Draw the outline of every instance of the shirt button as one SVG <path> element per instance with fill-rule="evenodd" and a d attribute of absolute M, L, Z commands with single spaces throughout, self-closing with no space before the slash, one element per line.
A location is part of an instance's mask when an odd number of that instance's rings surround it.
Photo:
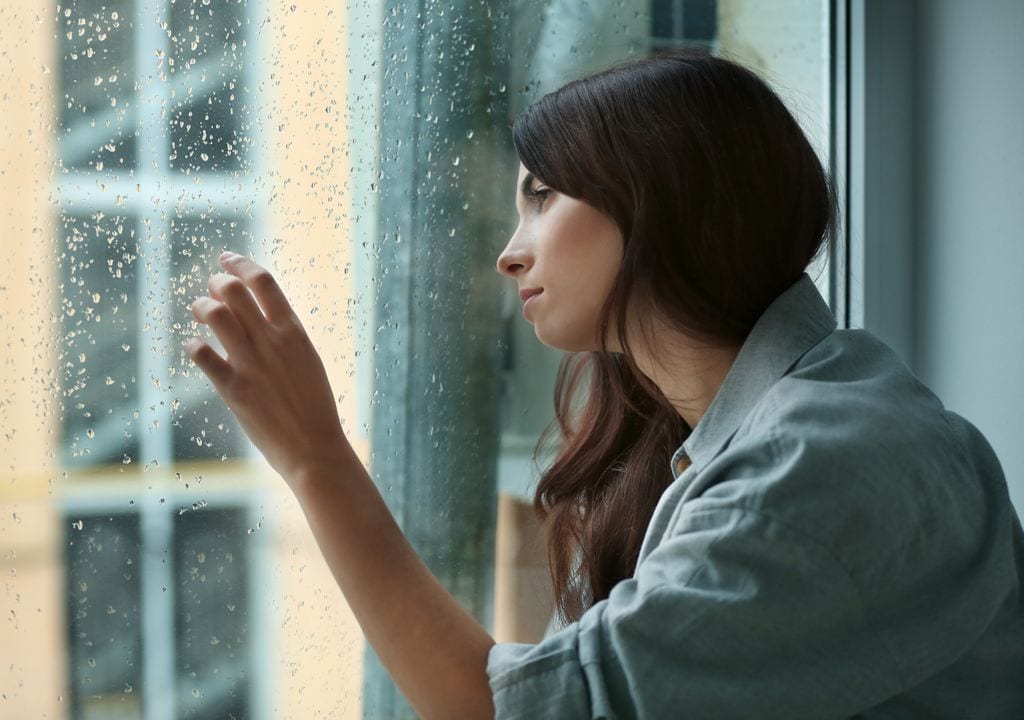
<path fill-rule="evenodd" d="M 675 471 L 677 476 L 682 474 L 691 464 L 691 459 L 685 454 L 676 460 L 675 465 Z"/>

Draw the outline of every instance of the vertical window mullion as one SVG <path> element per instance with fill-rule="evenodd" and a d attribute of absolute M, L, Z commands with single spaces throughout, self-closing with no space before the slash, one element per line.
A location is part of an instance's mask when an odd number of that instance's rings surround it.
<path fill-rule="evenodd" d="M 259 533 L 248 541 L 245 560 L 248 564 L 246 602 L 249 621 L 248 669 L 251 674 L 248 690 L 249 720 L 269 720 L 279 688 L 273 683 L 274 659 L 279 657 L 273 642 L 274 633 L 269 630 L 271 618 L 266 589 L 276 587 L 278 579 L 271 559 L 272 548 L 265 533 Z M 244 196 L 256 200 L 250 206 L 251 238 L 260 237 L 269 220 L 268 205 L 265 201 L 267 161 L 260 149 L 265 149 L 263 128 L 264 116 L 259 112 L 253 112 L 248 129 L 255 152 L 249 152 L 247 172 L 241 179 L 245 187 Z M 249 89 L 249 99 L 257 110 L 268 106 L 261 81 L 263 60 L 269 53 L 262 48 L 263 36 L 258 32 L 247 33 L 248 55 L 240 77 L 241 85 Z M 254 490 L 246 494 L 245 504 L 241 506 L 249 519 L 249 527 L 257 528 L 262 519 L 262 508 L 270 507 L 273 519 L 278 516 L 278 508 L 263 494 Z M 247 0 L 246 13 L 249 19 L 264 17 L 267 3 L 262 0 Z M 246 443 L 239 459 L 259 461 L 261 456 L 254 446 Z M 269 267 L 270 263 L 258 244 L 254 243 L 249 250 L 251 256 L 263 265 Z M 233 199 L 227 187 L 232 181 L 225 179 L 222 195 L 225 205 Z"/>
<path fill-rule="evenodd" d="M 847 215 L 849 204 L 849 153 L 848 136 L 849 114 L 849 84 L 848 39 L 849 17 L 847 0 L 831 0 L 829 7 L 831 58 L 830 66 L 831 78 L 830 169 L 834 179 L 839 210 L 837 219 L 836 238 L 830 259 L 830 304 L 841 327 L 850 327 L 849 304 L 849 239 Z"/>
<path fill-rule="evenodd" d="M 141 313 L 138 335 L 138 373 L 141 425 L 141 463 L 156 460 L 169 465 L 171 449 L 169 409 L 155 383 L 167 387 L 166 353 L 158 351 L 159 335 L 167 336 L 156 321 L 159 302 L 169 283 L 168 261 L 169 221 L 164 210 L 168 197 L 164 189 L 168 167 L 167 134 L 162 126 L 166 99 L 166 77 L 169 42 L 160 25 L 168 20 L 167 0 L 137 0 L 135 20 L 135 60 L 138 113 L 138 182 L 141 188 L 138 218 L 136 291 Z M 167 506 L 160 503 L 156 494 L 146 493 L 140 509 L 142 552 L 141 614 L 143 645 L 144 709 L 146 720 L 174 720 L 175 714 L 174 612 L 176 591 L 170 552 L 173 528 Z"/>

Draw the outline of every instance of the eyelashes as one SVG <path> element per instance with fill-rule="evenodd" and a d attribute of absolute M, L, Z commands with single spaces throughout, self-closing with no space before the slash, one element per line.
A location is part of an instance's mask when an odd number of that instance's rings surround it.
<path fill-rule="evenodd" d="M 552 191 L 548 188 L 542 186 L 536 189 L 531 187 L 526 189 L 525 194 L 535 202 L 537 203 L 539 208 L 542 208 L 545 201 L 548 198 Z"/>

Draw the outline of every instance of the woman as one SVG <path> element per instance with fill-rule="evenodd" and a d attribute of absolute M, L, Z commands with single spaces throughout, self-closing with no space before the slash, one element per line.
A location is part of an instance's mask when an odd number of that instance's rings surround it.
<path fill-rule="evenodd" d="M 402 691 L 424 718 L 767 718 L 1024 718 L 1024 540 L 998 461 L 978 429 L 943 407 L 886 346 L 865 331 L 840 329 L 804 270 L 832 235 L 833 201 L 826 175 L 797 123 L 763 82 L 742 66 L 703 54 L 676 52 L 631 62 L 570 84 L 540 100 L 517 120 L 512 133 L 521 162 L 516 201 L 521 223 L 498 260 L 498 270 L 516 282 L 525 301 L 523 311 L 542 343 L 569 352 L 558 377 L 561 453 L 539 484 L 535 505 L 546 519 L 554 590 L 564 627 L 535 645 L 496 643 L 433 578 L 408 544 L 343 435 L 322 363 L 273 277 L 248 259 L 229 254 L 192 310 L 224 343 L 230 362 L 195 338 L 186 346 L 264 455 L 295 491 L 331 569 L 370 642 Z M 589 378 L 583 410 L 572 416 L 569 402 Z"/>

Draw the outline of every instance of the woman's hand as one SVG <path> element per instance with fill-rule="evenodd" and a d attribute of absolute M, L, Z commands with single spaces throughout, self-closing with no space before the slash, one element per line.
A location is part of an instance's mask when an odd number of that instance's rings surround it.
<path fill-rule="evenodd" d="M 219 258 L 227 274 L 212 275 L 208 283 L 210 297 L 201 296 L 190 306 L 198 323 L 208 324 L 227 352 L 226 360 L 200 338 L 190 338 L 184 346 L 189 355 L 206 375 L 247 434 L 275 470 L 290 483 L 311 468 L 330 467 L 340 459 L 354 456 L 342 428 L 323 363 L 277 282 L 268 271 L 249 259 L 227 251 Z"/>
<path fill-rule="evenodd" d="M 432 575 L 402 533 L 373 482 L 345 439 L 323 364 L 276 281 L 265 269 L 245 258 L 225 253 L 220 261 L 230 275 L 215 275 L 209 280 L 210 297 L 200 297 L 191 305 L 197 321 L 209 325 L 227 350 L 228 359 L 221 358 L 209 345 L 194 337 L 186 343 L 187 352 L 210 379 L 253 442 L 294 490 L 324 557 L 368 639 L 396 683 L 420 715 L 426 718 L 494 718 L 494 707 L 485 667 L 494 639 Z"/>

